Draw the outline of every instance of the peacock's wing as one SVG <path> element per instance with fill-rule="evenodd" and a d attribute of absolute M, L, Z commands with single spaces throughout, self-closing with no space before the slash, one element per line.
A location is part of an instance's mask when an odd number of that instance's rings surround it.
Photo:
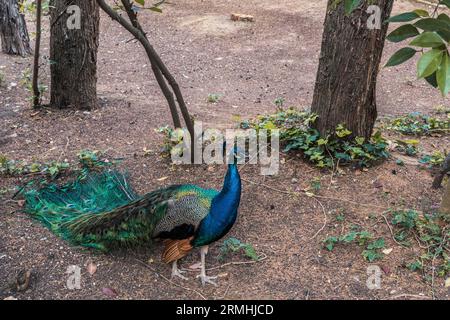
<path fill-rule="evenodd" d="M 177 240 L 186 239 L 192 236 L 200 223 L 210 211 L 212 199 L 219 193 L 215 190 L 209 189 L 203 189 L 194 185 L 183 185 L 178 188 L 167 202 L 167 208 L 166 213 L 157 224 L 153 233 L 153 237 Z"/>

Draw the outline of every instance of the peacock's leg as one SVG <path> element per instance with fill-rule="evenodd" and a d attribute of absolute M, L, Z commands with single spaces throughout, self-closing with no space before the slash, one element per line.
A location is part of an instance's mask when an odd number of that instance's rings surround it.
<path fill-rule="evenodd" d="M 218 278 L 215 276 L 211 276 L 211 277 L 206 275 L 206 267 L 205 258 L 208 252 L 208 246 L 203 246 L 201 249 L 201 273 L 196 277 L 199 278 L 200 276 L 201 281 L 203 286 L 207 283 L 217 286 L 217 284 L 213 281 L 212 280 Z"/>
<path fill-rule="evenodd" d="M 185 272 L 186 271 L 179 270 L 177 264 L 177 260 L 175 260 L 172 264 L 172 271 L 171 278 L 175 277 L 176 276 L 184 280 L 188 280 L 189 279 L 181 274 Z"/>

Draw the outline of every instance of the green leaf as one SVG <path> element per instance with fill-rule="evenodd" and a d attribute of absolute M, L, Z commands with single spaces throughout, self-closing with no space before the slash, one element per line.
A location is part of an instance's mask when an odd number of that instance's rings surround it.
<path fill-rule="evenodd" d="M 450 0 L 441 0 L 441 4 L 443 4 L 447 6 L 449 9 L 450 7 Z"/>
<path fill-rule="evenodd" d="M 134 1 L 143 6 L 145 6 L 145 0 L 136 0 Z"/>
<path fill-rule="evenodd" d="M 423 33 L 416 37 L 410 44 L 411 45 L 421 47 L 430 47 L 434 48 L 439 46 L 446 45 L 446 43 L 442 38 L 441 36 L 434 32 L 423 32 Z"/>
<path fill-rule="evenodd" d="M 431 85 L 435 88 L 439 87 L 438 86 L 436 74 L 436 72 L 433 73 L 433 74 L 427 77 L 425 77 L 425 80 Z"/>
<path fill-rule="evenodd" d="M 415 55 L 417 51 L 416 50 L 412 48 L 407 47 L 399 50 L 395 53 L 392 56 L 386 64 L 386 67 L 390 67 L 398 65 L 403 63 L 411 58 Z"/>
<path fill-rule="evenodd" d="M 162 13 L 162 9 L 158 8 L 160 7 L 152 6 L 154 7 L 150 7 L 149 10 L 160 13 Z"/>
<path fill-rule="evenodd" d="M 413 25 L 409 24 L 406 24 L 401 26 L 393 31 L 387 36 L 387 40 L 396 43 L 415 36 L 419 35 L 419 31 Z"/>
<path fill-rule="evenodd" d="M 406 12 L 392 17 L 387 20 L 387 22 L 408 22 L 417 19 L 421 17 L 417 12 Z"/>
<path fill-rule="evenodd" d="M 428 11 L 420 9 L 415 9 L 417 10 L 412 11 L 422 17 L 428 17 L 429 15 Z"/>
<path fill-rule="evenodd" d="M 434 49 L 433 49 L 422 55 L 418 63 L 417 68 L 418 77 L 420 78 L 427 77 L 433 74 L 438 68 L 441 63 L 443 52 L 442 50 Z"/>
<path fill-rule="evenodd" d="M 438 69 L 436 74 L 437 82 L 439 89 L 440 89 L 443 96 L 447 96 L 450 90 L 450 58 L 448 53 L 446 52 L 443 57 L 440 65 Z"/>
<path fill-rule="evenodd" d="M 431 18 L 424 18 L 414 23 L 414 26 L 421 29 L 425 31 L 432 31 L 449 30 L 449 25 L 444 21 L 439 19 Z"/>
<path fill-rule="evenodd" d="M 354 9 L 356 9 L 360 3 L 362 1 L 360 0 L 346 0 L 344 1 L 345 5 L 345 11 L 346 15 L 348 15 L 352 13 Z"/>

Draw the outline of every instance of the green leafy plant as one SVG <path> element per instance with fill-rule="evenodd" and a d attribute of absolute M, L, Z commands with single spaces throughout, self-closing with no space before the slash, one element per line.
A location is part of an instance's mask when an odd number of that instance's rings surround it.
<path fill-rule="evenodd" d="M 406 23 L 394 30 L 387 36 L 387 40 L 397 43 L 409 39 L 413 38 L 409 45 L 412 47 L 406 47 L 399 50 L 390 58 L 386 65 L 388 67 L 399 65 L 410 59 L 420 52 L 421 56 L 417 64 L 417 72 L 418 78 L 423 78 L 435 88 L 439 88 L 444 97 L 450 92 L 450 55 L 448 49 L 450 38 L 450 17 L 444 13 L 437 15 L 438 11 L 436 7 L 432 14 L 424 10 L 416 10 L 404 13 L 391 17 L 387 22 L 397 23 L 399 22 Z M 444 5 L 450 8 L 450 0 L 441 0 L 435 6 Z"/>
<path fill-rule="evenodd" d="M 213 94 L 208 94 L 207 101 L 209 103 L 215 103 L 219 102 L 220 98 L 221 100 L 222 95 L 218 94 L 211 93 Z"/>
<path fill-rule="evenodd" d="M 426 154 L 418 161 L 423 164 L 427 164 L 430 169 L 434 167 L 440 167 L 443 163 L 445 159 L 446 156 L 445 155 L 446 153 L 440 151 L 436 151 L 431 154 Z"/>
<path fill-rule="evenodd" d="M 383 258 L 383 254 L 379 251 L 385 247 L 385 242 L 384 238 L 380 238 L 373 240 L 373 237 L 371 233 L 365 230 L 359 231 L 353 230 L 341 236 L 331 236 L 327 238 L 323 241 L 325 247 L 328 251 L 332 251 L 336 245 L 341 244 L 348 244 L 355 243 L 364 248 L 362 255 L 367 261 L 372 262 Z"/>
<path fill-rule="evenodd" d="M 432 133 L 450 133 L 450 118 L 445 119 L 441 119 L 433 117 L 416 112 L 417 113 L 411 113 L 405 116 L 398 117 L 392 120 L 387 124 L 386 128 L 406 135 L 428 135 Z"/>
<path fill-rule="evenodd" d="M 278 98 L 274 100 L 274 103 L 277 107 L 278 108 L 280 109 L 283 108 L 285 101 L 286 100 L 282 97 L 278 97 Z"/>
<path fill-rule="evenodd" d="M 421 248 L 423 248 L 422 254 L 415 260 L 405 265 L 412 271 L 423 270 L 426 274 L 427 270 L 432 272 L 432 268 L 435 268 L 436 274 L 443 277 L 450 274 L 450 260 L 448 251 L 450 246 L 450 234 L 448 218 L 440 214 L 421 214 L 414 210 L 402 210 L 392 212 L 391 217 L 391 221 L 394 228 L 394 236 L 396 240 L 403 245 L 410 246 L 415 242 L 419 242 Z"/>
<path fill-rule="evenodd" d="M 387 150 L 387 141 L 382 137 L 380 132 L 375 133 L 369 141 L 361 137 L 357 137 L 353 139 L 349 138 L 352 132 L 342 125 L 338 125 L 335 131 L 335 134 L 324 137 L 320 136 L 319 132 L 312 126 L 317 119 L 317 115 L 304 111 L 299 111 L 293 108 L 284 110 L 280 110 L 274 114 L 258 116 L 254 121 L 242 122 L 240 127 L 243 129 L 253 128 L 258 131 L 262 129 L 270 131 L 274 129 L 280 129 L 280 139 L 284 147 L 284 152 L 288 152 L 292 150 L 300 150 L 309 161 L 321 168 L 332 168 L 340 164 L 354 164 L 360 167 L 367 167 L 377 161 L 388 158 L 389 154 Z"/>
<path fill-rule="evenodd" d="M 184 144 L 183 143 L 184 131 L 181 129 L 174 129 L 168 126 L 164 126 L 157 129 L 155 131 L 163 135 L 163 141 L 161 149 L 161 154 L 165 157 L 169 157 L 172 155 L 183 156 L 183 148 Z"/>
<path fill-rule="evenodd" d="M 78 155 L 78 159 L 80 167 L 75 166 L 66 161 L 34 162 L 29 163 L 29 162 L 21 160 L 12 160 L 3 155 L 0 155 L 0 175 L 9 176 L 34 175 L 42 175 L 47 176 L 53 179 L 57 177 L 60 174 L 67 171 L 84 171 L 116 164 L 121 159 L 115 159 L 111 161 L 103 157 L 103 154 L 98 151 L 83 150 Z"/>
<path fill-rule="evenodd" d="M 240 251 L 243 252 L 245 256 L 255 261 L 259 261 L 259 257 L 256 251 L 252 245 L 248 243 L 243 243 L 239 240 L 235 238 L 227 238 L 223 243 L 221 247 L 220 252 L 219 259 L 222 260 L 229 254 L 231 253 L 235 253 Z"/>

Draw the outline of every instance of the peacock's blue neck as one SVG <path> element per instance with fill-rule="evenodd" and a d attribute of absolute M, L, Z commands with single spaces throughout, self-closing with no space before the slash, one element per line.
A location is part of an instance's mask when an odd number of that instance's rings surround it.
<path fill-rule="evenodd" d="M 193 246 L 203 246 L 218 240 L 224 236 L 231 228 L 235 222 L 237 217 L 237 213 L 240 201 L 241 191 L 241 181 L 237 167 L 235 163 L 228 165 L 228 170 L 224 182 L 223 187 L 219 194 L 212 200 L 210 212 L 202 221 L 200 225 L 196 236 L 193 241 Z"/>

